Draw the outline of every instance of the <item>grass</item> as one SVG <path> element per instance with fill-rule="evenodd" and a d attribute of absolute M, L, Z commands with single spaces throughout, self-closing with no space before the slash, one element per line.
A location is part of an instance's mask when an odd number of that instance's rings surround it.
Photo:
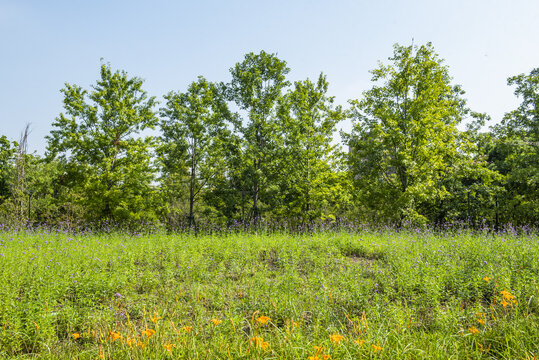
<path fill-rule="evenodd" d="M 309 235 L 276 234 L 272 235 L 241 234 L 192 236 L 188 234 L 171 235 L 79 234 L 38 232 L 0 232 L 0 358 L 77 359 L 342 359 L 539 359 L 539 243 L 537 235 L 452 233 L 378 232 L 359 233 L 327 232 Z"/>

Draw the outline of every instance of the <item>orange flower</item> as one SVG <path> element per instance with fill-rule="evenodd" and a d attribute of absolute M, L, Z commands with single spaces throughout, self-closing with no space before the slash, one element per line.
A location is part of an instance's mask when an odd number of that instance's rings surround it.
<path fill-rule="evenodd" d="M 468 329 L 470 332 L 470 333 L 474 334 L 478 334 L 479 332 L 479 330 L 475 327 L 473 326 Z"/>
<path fill-rule="evenodd" d="M 73 333 L 72 335 L 74 339 L 78 339 L 82 337 L 81 336 L 79 333 Z"/>
<path fill-rule="evenodd" d="M 131 347 L 135 344 L 135 339 L 133 338 L 127 337 L 125 341 L 128 346 Z"/>
<path fill-rule="evenodd" d="M 345 337 L 339 334 L 333 334 L 329 336 L 331 340 L 332 341 L 336 343 L 340 343 L 344 338 Z"/>
<path fill-rule="evenodd" d="M 145 343 L 139 340 L 137 343 L 137 346 L 142 349 L 144 349 L 146 345 Z"/>
<path fill-rule="evenodd" d="M 109 332 L 109 336 L 112 340 L 113 341 L 118 340 L 116 339 L 121 339 L 122 337 L 119 333 L 115 332 Z"/>
<path fill-rule="evenodd" d="M 218 319 L 211 319 L 211 321 L 214 325 L 215 326 L 219 325 L 222 321 Z"/>
<path fill-rule="evenodd" d="M 321 346 L 313 346 L 313 349 L 316 350 L 316 354 L 319 354 L 323 352 L 324 348 Z"/>
<path fill-rule="evenodd" d="M 363 346 L 363 345 L 365 342 L 365 340 L 363 339 L 360 340 L 359 338 L 353 342 L 359 345 L 359 346 Z"/>
<path fill-rule="evenodd" d="M 480 313 L 476 313 L 477 320 L 481 325 L 485 325 L 486 321 L 484 317 L 484 313 L 478 312 Z"/>
<path fill-rule="evenodd" d="M 483 280 L 488 283 L 489 281 L 490 283 L 491 278 L 492 277 L 484 277 Z"/>
<path fill-rule="evenodd" d="M 192 331 L 193 327 L 191 326 L 183 326 L 181 329 L 187 333 L 190 333 Z"/>
<path fill-rule="evenodd" d="M 174 348 L 177 346 L 174 344 L 166 344 L 168 345 L 163 345 L 163 346 L 167 351 L 171 352 L 173 347 Z"/>
<path fill-rule="evenodd" d="M 148 337 L 151 337 L 154 333 L 155 335 L 155 330 L 151 329 L 147 329 L 143 331 L 142 332 L 143 337 L 144 335 Z"/>
<path fill-rule="evenodd" d="M 252 339 L 251 337 L 251 342 L 254 342 L 256 346 L 262 348 L 260 349 L 265 349 L 269 347 L 269 343 L 264 341 L 262 337 L 253 337 Z"/>
<path fill-rule="evenodd" d="M 331 358 L 332 357 L 328 354 L 324 354 L 323 357 L 324 360 L 327 360 Z"/>
<path fill-rule="evenodd" d="M 157 315 L 154 315 L 154 316 L 150 318 L 152 322 L 157 323 L 158 319 L 159 320 L 163 318 Z"/>
<path fill-rule="evenodd" d="M 371 346 L 373 350 L 374 353 L 378 353 L 376 352 L 381 351 L 384 349 L 382 347 L 372 344 Z"/>
<path fill-rule="evenodd" d="M 261 316 L 256 319 L 257 322 L 263 325 L 267 325 L 267 323 L 272 319 L 266 316 Z"/>

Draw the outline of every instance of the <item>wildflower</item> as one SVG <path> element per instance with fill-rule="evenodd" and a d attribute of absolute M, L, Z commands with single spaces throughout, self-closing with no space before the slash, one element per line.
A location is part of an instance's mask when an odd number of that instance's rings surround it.
<path fill-rule="evenodd" d="M 191 326 L 184 326 L 180 329 L 187 333 L 190 333 L 192 331 L 193 327 Z"/>
<path fill-rule="evenodd" d="M 144 349 L 146 345 L 145 343 L 139 340 L 137 343 L 137 346 L 142 349 Z"/>
<path fill-rule="evenodd" d="M 222 321 L 218 319 L 211 319 L 211 321 L 214 325 L 215 326 L 219 325 Z"/>
<path fill-rule="evenodd" d="M 78 333 L 73 333 L 72 335 L 75 340 L 81 338 L 81 335 Z"/>
<path fill-rule="evenodd" d="M 499 293 L 503 296 L 504 299 L 508 301 L 513 299 L 514 298 L 516 297 L 509 292 L 510 291 L 504 290 Z"/>
<path fill-rule="evenodd" d="M 131 347 L 135 344 L 135 339 L 133 338 L 127 337 L 125 341 L 128 346 Z"/>
<path fill-rule="evenodd" d="M 313 346 L 313 349 L 316 350 L 316 354 L 319 354 L 323 352 L 324 348 L 321 346 Z"/>
<path fill-rule="evenodd" d="M 484 313 L 479 312 L 479 313 L 476 314 L 477 318 L 477 320 L 481 325 L 485 325 L 486 321 L 484 317 Z"/>
<path fill-rule="evenodd" d="M 267 325 L 267 323 L 272 319 L 266 316 L 261 316 L 256 319 L 257 322 L 263 325 Z"/>
<path fill-rule="evenodd" d="M 358 344 L 359 346 L 363 346 L 363 345 L 365 342 L 365 340 L 363 339 L 360 340 L 359 338 L 356 340 L 354 340 L 354 343 Z"/>
<path fill-rule="evenodd" d="M 484 277 L 483 280 L 488 283 L 489 281 L 490 283 L 491 278 L 492 277 Z"/>
<path fill-rule="evenodd" d="M 343 336 L 339 334 L 334 334 L 330 335 L 331 342 L 332 341 L 338 344 L 339 343 L 344 339 L 344 336 Z"/>
<path fill-rule="evenodd" d="M 470 333 L 474 334 L 478 334 L 479 332 L 479 330 L 475 327 L 473 326 L 468 329 L 470 332 Z"/>
<path fill-rule="evenodd" d="M 117 340 L 118 339 L 122 338 L 122 337 L 119 333 L 115 332 L 109 332 L 109 336 L 112 340 L 113 341 Z"/>
<path fill-rule="evenodd" d="M 251 337 L 251 342 L 254 342 L 256 346 L 262 348 L 260 349 L 265 349 L 269 347 L 269 343 L 264 341 L 262 337 L 253 337 L 252 339 Z"/>
<path fill-rule="evenodd" d="M 171 352 L 173 347 L 174 348 L 177 346 L 174 344 L 166 344 L 168 345 L 163 345 L 163 346 L 167 351 Z"/>
<path fill-rule="evenodd" d="M 376 352 L 381 351 L 384 349 L 382 347 L 372 344 L 371 346 L 373 350 L 374 353 L 378 353 Z"/>
<path fill-rule="evenodd" d="M 332 357 L 328 354 L 324 354 L 323 357 L 324 360 L 327 360 L 331 358 Z"/>
<path fill-rule="evenodd" d="M 143 337 L 144 335 L 148 337 L 151 337 L 155 332 L 155 330 L 151 329 L 147 329 L 143 331 L 142 332 Z"/>
<path fill-rule="evenodd" d="M 312 356 L 310 356 L 309 355 L 308 360 L 323 360 L 316 355 Z"/>
<path fill-rule="evenodd" d="M 152 322 L 157 323 L 158 319 L 159 320 L 163 318 L 157 315 L 154 316 L 150 318 Z"/>

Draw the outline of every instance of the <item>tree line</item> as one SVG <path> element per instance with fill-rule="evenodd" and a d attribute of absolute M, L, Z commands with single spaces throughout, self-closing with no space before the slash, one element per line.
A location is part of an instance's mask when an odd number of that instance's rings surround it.
<path fill-rule="evenodd" d="M 522 102 L 518 108 L 506 114 L 497 125 L 484 129 L 489 116 L 468 109 L 462 87 L 452 83 L 448 68 L 429 42 L 420 46 L 394 46 L 392 57 L 371 71 L 373 86 L 343 108 L 328 94 L 328 78 L 322 73 L 314 80 L 288 81 L 288 64 L 275 55 L 264 52 L 248 54 L 230 69 L 230 80 L 226 83 L 212 82 L 201 76 L 181 91 L 171 91 L 159 102 L 143 89 L 143 81 L 102 62 L 98 81 L 89 90 L 69 83 L 62 90 L 64 111 L 54 120 L 44 156 L 27 153 L 28 125 L 17 142 L 0 136 L 0 222 L 82 223 L 92 221 L 162 221 L 171 226 L 194 225 L 201 221 L 214 223 L 280 221 L 298 224 L 347 218 L 366 222 L 402 225 L 447 224 L 462 222 L 477 226 L 483 223 L 497 226 L 508 224 L 538 226 L 539 217 L 539 69 L 509 78 L 508 83 Z M 341 142 L 336 141 L 337 125 L 345 119 L 352 120 L 352 132 L 340 134 Z"/>

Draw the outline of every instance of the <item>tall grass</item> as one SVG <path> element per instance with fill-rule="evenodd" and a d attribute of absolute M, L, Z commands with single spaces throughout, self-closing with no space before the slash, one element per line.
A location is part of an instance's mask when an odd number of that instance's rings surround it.
<path fill-rule="evenodd" d="M 367 359 L 374 358 L 397 359 L 531 359 L 539 357 L 539 241 L 536 233 L 502 233 L 497 235 L 466 232 L 366 232 L 329 231 L 296 235 L 284 232 L 270 234 L 218 233 L 197 236 L 187 233 L 168 235 L 161 233 L 141 235 L 122 233 L 77 234 L 42 230 L 33 232 L 0 232 L 0 358 L 81 359 L 246 359 Z"/>

